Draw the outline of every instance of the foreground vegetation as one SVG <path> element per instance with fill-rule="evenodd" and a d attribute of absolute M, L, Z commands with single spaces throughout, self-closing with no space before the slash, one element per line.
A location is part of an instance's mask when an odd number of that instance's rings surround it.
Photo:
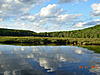
<path fill-rule="evenodd" d="M 85 45 L 80 47 L 86 48 L 95 52 L 96 53 L 100 53 L 100 46 L 94 46 L 96 45 L 91 46 L 89 45 L 87 46 Z"/>
<path fill-rule="evenodd" d="M 5 36 L 7 37 L 3 36 L 1 37 L 0 38 L 0 43 L 4 43 L 8 44 L 6 43 L 11 44 L 16 43 L 20 43 L 24 44 L 22 43 L 37 45 L 47 45 L 51 44 L 60 45 L 100 45 L 100 38 L 65 38 L 51 37 L 41 37 L 43 38 L 39 37 L 17 37 Z"/>
<path fill-rule="evenodd" d="M 36 33 L 32 31 L 26 30 L 20 30 L 8 29 L 4 29 L 0 28 L 0 43 L 4 43 L 9 44 L 17 43 L 18 45 L 18 43 L 25 44 L 40 45 L 51 45 L 49 44 L 58 45 L 100 45 L 100 25 L 96 25 L 96 26 L 88 28 L 81 30 L 67 31 L 51 32 Z"/>

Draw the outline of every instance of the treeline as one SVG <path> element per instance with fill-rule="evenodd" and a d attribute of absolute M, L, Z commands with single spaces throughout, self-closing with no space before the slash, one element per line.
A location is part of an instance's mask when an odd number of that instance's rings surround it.
<path fill-rule="evenodd" d="M 96 25 L 96 26 L 88 28 L 81 30 L 67 31 L 54 32 L 50 32 L 38 33 L 34 33 L 34 36 L 39 37 L 61 37 L 74 38 L 100 38 L 100 25 Z"/>
<path fill-rule="evenodd" d="M 27 30 L 20 30 L 8 29 L 0 28 L 0 36 L 33 36 L 33 32 L 34 34 L 35 32 Z"/>
<path fill-rule="evenodd" d="M 100 25 L 96 25 L 96 26 L 88 28 L 81 30 L 67 31 L 52 32 L 48 32 L 36 33 L 32 31 L 26 30 L 21 30 L 7 29 L 0 29 L 0 36 L 28 36 L 41 37 L 59 37 L 72 38 L 100 38 Z"/>

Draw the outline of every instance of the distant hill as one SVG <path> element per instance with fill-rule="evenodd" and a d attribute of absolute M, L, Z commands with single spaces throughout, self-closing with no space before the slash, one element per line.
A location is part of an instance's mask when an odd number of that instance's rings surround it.
<path fill-rule="evenodd" d="M 100 25 L 98 25 L 88 28 L 80 30 L 66 31 L 52 32 L 38 33 L 37 36 L 51 37 L 61 37 L 74 38 L 100 38 Z M 36 33 L 35 34 L 36 36 Z"/>
<path fill-rule="evenodd" d="M 0 28 L 0 36 L 32 36 L 34 34 L 32 33 L 36 33 L 35 32 L 27 30 L 21 30 L 9 29 Z"/>
<path fill-rule="evenodd" d="M 36 33 L 32 31 L 26 30 L 20 30 L 8 29 L 0 28 L 0 36 L 29 36 L 42 37 L 60 37 L 73 38 L 100 38 L 100 25 L 96 25 L 96 26 L 84 29 L 80 30 L 66 31 L 52 32 L 48 32 Z"/>

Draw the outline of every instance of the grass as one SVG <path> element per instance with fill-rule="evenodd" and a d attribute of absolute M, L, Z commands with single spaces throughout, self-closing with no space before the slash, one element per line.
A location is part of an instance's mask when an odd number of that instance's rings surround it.
<path fill-rule="evenodd" d="M 18 37 L 4 36 L 2 37 L 1 35 L 0 39 L 0 43 L 6 43 L 11 44 L 16 43 L 27 44 L 40 45 L 47 45 L 51 44 L 62 45 L 100 45 L 100 38 L 65 38 L 51 37 Z"/>
<path fill-rule="evenodd" d="M 89 46 L 84 45 L 86 46 L 82 46 L 80 47 L 86 48 L 95 52 L 96 53 L 100 53 L 100 46 L 99 46 L 92 45 L 94 46 L 87 45 Z"/>

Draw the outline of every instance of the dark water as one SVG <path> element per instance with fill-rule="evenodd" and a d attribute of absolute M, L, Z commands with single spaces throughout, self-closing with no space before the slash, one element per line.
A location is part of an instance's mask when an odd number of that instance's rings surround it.
<path fill-rule="evenodd" d="M 74 46 L 20 46 L 4 45 L 0 45 L 0 75 L 100 75 L 100 54 L 94 53 L 94 52 L 89 50 L 85 48 Z"/>

